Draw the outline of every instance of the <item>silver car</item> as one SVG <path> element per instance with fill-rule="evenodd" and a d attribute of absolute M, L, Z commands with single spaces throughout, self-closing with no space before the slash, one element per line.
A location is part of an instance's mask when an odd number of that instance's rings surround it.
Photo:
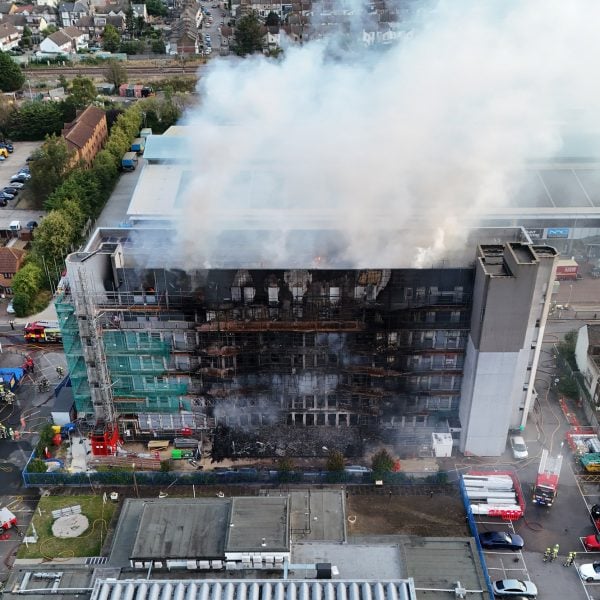
<path fill-rule="evenodd" d="M 510 444 L 512 452 L 514 458 L 518 460 L 528 458 L 528 450 L 523 437 L 519 436 L 510 436 Z"/>
<path fill-rule="evenodd" d="M 493 581 L 493 589 L 495 596 L 508 598 L 517 596 L 531 598 L 537 598 L 537 588 L 533 582 L 527 580 L 507 579 Z"/>

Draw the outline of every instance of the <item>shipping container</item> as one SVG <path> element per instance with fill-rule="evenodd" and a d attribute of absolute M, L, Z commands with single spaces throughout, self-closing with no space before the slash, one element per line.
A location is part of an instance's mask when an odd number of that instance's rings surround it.
<path fill-rule="evenodd" d="M 556 275 L 556 279 L 561 280 L 576 280 L 577 278 L 579 268 L 578 264 L 575 260 L 571 259 L 565 259 L 557 261 Z"/>

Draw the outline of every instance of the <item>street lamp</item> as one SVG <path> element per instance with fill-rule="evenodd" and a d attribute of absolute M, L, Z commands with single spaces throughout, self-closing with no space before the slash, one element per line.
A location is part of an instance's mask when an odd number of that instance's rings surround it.
<path fill-rule="evenodd" d="M 567 308 L 569 308 L 570 304 L 571 296 L 572 296 L 573 286 L 571 283 L 569 286 L 570 289 L 568 298 L 567 302 L 565 306 Z"/>
<path fill-rule="evenodd" d="M 136 475 L 135 466 L 136 466 L 134 462 L 132 465 L 133 471 L 133 478 L 134 486 L 136 493 L 136 497 L 139 498 L 139 493 L 137 485 Z"/>

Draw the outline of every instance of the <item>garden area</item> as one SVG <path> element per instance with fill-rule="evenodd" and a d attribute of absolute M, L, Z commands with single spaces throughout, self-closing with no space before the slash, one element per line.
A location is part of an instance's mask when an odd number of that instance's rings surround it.
<path fill-rule="evenodd" d="M 16 558 L 27 559 L 42 559 L 49 560 L 99 556 L 112 518 L 117 506 L 102 495 L 81 495 L 79 496 L 49 496 L 41 498 L 27 533 L 28 537 L 37 537 L 37 542 L 22 543 Z M 56 518 L 57 513 L 52 511 L 62 511 L 62 515 Z M 80 513 L 76 509 L 72 507 L 80 507 Z"/>

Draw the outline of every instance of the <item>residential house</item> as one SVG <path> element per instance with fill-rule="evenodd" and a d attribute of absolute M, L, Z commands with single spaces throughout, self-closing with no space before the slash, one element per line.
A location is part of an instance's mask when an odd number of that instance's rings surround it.
<path fill-rule="evenodd" d="M 202 19 L 201 11 L 196 3 L 190 0 L 186 0 L 180 19 L 173 25 L 170 41 L 170 53 L 183 55 L 188 54 L 197 54 L 200 50 L 200 45 L 198 29 Z"/>
<path fill-rule="evenodd" d="M 575 355 L 577 366 L 583 377 L 585 388 L 596 410 L 600 410 L 600 325 L 594 325 L 588 324 L 583 326 L 578 330 L 578 334 L 575 351 Z"/>
<path fill-rule="evenodd" d="M 0 16 L 4 16 L 12 14 L 16 11 L 17 7 L 17 5 L 11 2 L 0 2 Z"/>
<path fill-rule="evenodd" d="M 0 247 L 0 293 L 12 295 L 12 280 L 14 276 L 21 267 L 26 255 L 26 251 L 22 249 L 7 247 Z"/>
<path fill-rule="evenodd" d="M 38 6 L 34 6 L 30 15 L 31 19 L 35 17 L 45 20 L 46 26 L 50 25 L 57 26 L 58 20 L 57 10 L 51 6 L 47 5 L 40 5 Z M 46 28 L 40 26 L 40 31 Z"/>
<path fill-rule="evenodd" d="M 88 32 L 73 26 L 62 29 L 63 33 L 71 38 L 73 42 L 73 46 L 76 52 L 77 51 L 88 47 L 89 37 Z"/>
<path fill-rule="evenodd" d="M 12 24 L 2 22 L 0 25 L 0 51 L 9 51 L 17 47 L 22 35 Z"/>
<path fill-rule="evenodd" d="M 40 44 L 40 51 L 44 54 L 69 54 L 74 51 L 73 41 L 71 37 L 70 37 L 61 30 L 59 30 L 45 38 Z"/>
<path fill-rule="evenodd" d="M 102 148 L 108 136 L 106 115 L 104 111 L 94 106 L 89 106 L 84 111 L 79 111 L 74 121 L 65 125 L 62 134 L 68 146 L 73 153 L 73 163 L 81 162 L 89 167 L 96 155 Z"/>
<path fill-rule="evenodd" d="M 253 12 L 257 13 L 263 19 L 267 17 L 270 12 L 274 12 L 282 19 L 292 11 L 292 2 L 279 2 L 264 0 L 265 1 L 255 0 L 232 0 L 231 7 L 231 15 L 235 18 L 249 14 Z"/>
<path fill-rule="evenodd" d="M 118 32 L 123 32 L 125 28 L 125 17 L 120 15 L 98 14 L 83 17 L 77 20 L 75 26 L 82 30 L 87 31 L 90 39 L 99 39 L 103 34 L 104 30 L 107 25 L 111 25 L 116 28 Z"/>
<path fill-rule="evenodd" d="M 1 22 L 4 23 L 13 25 L 20 33 L 23 33 L 24 29 L 27 24 L 26 16 L 22 14 L 15 13 L 3 17 Z"/>
<path fill-rule="evenodd" d="M 275 50 L 280 48 L 280 30 L 279 26 L 265 26 L 263 29 L 264 32 L 263 37 L 263 47 L 268 51 Z"/>
<path fill-rule="evenodd" d="M 90 14 L 90 7 L 87 0 L 78 0 L 75 2 L 69 2 L 60 4 L 58 9 L 60 25 L 63 27 L 73 26 L 78 19 L 89 14 Z"/>

